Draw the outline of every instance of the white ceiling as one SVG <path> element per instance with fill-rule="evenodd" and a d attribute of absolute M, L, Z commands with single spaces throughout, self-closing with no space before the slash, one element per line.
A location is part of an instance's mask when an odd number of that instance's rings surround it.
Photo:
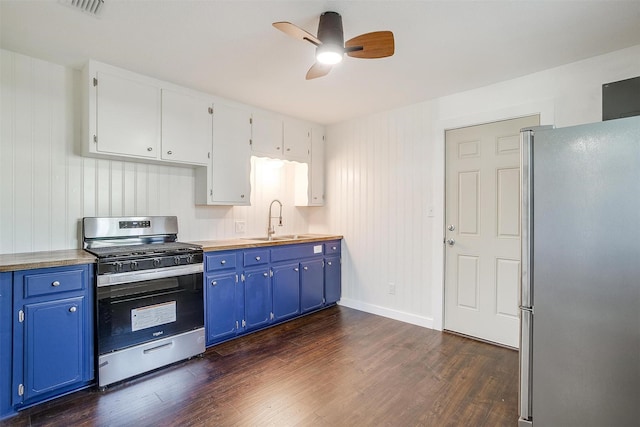
<path fill-rule="evenodd" d="M 98 18 L 65 6 L 65 0 L 0 0 L 0 47 L 79 69 L 90 58 L 195 89 L 289 115 L 327 124 L 478 87 L 635 45 L 640 44 L 640 1 L 441 1 L 276 1 L 106 0 Z M 391 58 L 371 60 L 347 58 L 326 77 L 308 81 L 303 77 L 314 61 L 314 46 L 288 37 L 270 25 L 276 21 L 289 21 L 316 35 L 319 14 L 327 10 L 338 11 L 343 17 L 345 40 L 369 31 L 390 30 L 395 33 L 396 51 Z"/>

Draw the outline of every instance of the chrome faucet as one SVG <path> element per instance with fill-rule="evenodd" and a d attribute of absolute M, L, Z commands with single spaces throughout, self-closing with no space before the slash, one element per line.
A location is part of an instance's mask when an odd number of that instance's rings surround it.
<path fill-rule="evenodd" d="M 282 204 L 278 199 L 274 199 L 271 203 L 269 208 L 268 221 L 268 229 L 267 234 L 268 240 L 271 240 L 273 235 L 275 232 L 274 226 L 272 224 L 272 219 L 274 218 L 272 215 L 272 208 L 273 204 L 277 202 L 279 205 L 279 216 L 277 217 L 279 221 L 278 224 L 279 226 L 283 226 L 282 217 Z"/>

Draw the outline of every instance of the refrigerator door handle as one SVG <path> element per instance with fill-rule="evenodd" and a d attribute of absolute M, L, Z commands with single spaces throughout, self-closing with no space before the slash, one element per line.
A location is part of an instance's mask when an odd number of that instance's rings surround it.
<path fill-rule="evenodd" d="M 527 309 L 524 309 L 520 311 L 521 317 L 520 355 L 520 365 L 519 412 L 520 417 L 519 422 L 519 427 L 531 425 L 532 420 L 532 367 L 531 363 L 532 357 L 532 330 L 533 312 Z"/>
<path fill-rule="evenodd" d="M 532 189 L 532 177 L 533 167 L 532 160 L 533 139 L 534 131 L 530 129 L 522 129 L 520 136 L 520 157 L 521 197 L 520 201 L 521 205 L 521 265 L 520 306 L 525 307 L 532 307 L 532 299 L 530 269 L 531 265 L 532 229 L 532 214 L 533 210 Z"/>

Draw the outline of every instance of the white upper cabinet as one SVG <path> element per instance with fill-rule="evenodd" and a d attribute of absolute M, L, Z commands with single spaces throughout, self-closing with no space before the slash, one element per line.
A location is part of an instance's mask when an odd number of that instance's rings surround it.
<path fill-rule="evenodd" d="M 157 159 L 160 145 L 161 117 L 160 88 L 133 76 L 125 76 L 109 71 L 97 71 L 91 81 L 94 102 L 90 104 L 90 126 L 88 148 L 90 153 L 99 153 L 129 156 L 152 159 Z"/>
<path fill-rule="evenodd" d="M 283 144 L 284 148 L 284 159 L 305 162 L 309 162 L 310 158 L 311 134 L 311 128 L 308 124 L 289 119 L 284 121 L 284 140 Z"/>
<path fill-rule="evenodd" d="M 251 134 L 250 113 L 238 107 L 233 107 L 220 103 L 216 103 L 213 108 L 213 149 L 209 175 L 207 179 L 207 188 L 198 188 L 204 181 L 204 177 L 196 175 L 196 200 L 197 204 L 222 205 L 250 205 L 250 158 L 251 154 L 250 143 Z"/>
<path fill-rule="evenodd" d="M 162 89 L 162 126 L 161 143 L 162 149 L 161 158 L 164 160 L 206 165 L 209 163 L 212 146 L 212 99 L 202 96 L 197 96 L 166 89 Z"/>
<path fill-rule="evenodd" d="M 283 123 L 281 119 L 261 114 L 254 113 L 252 117 L 251 140 L 252 151 L 257 155 L 278 158 L 282 158 L 283 154 Z"/>
<path fill-rule="evenodd" d="M 85 93 L 83 154 L 114 158 L 129 158 L 196 165 L 208 165 L 212 141 L 212 116 L 210 112 L 213 98 L 194 91 L 91 60 L 85 69 Z"/>
<path fill-rule="evenodd" d="M 314 127 L 312 130 L 311 149 L 311 163 L 309 175 L 310 195 L 309 205 L 314 206 L 319 206 L 324 205 L 325 196 L 324 173 L 324 165 L 325 161 L 324 157 L 325 149 L 325 135 L 324 128 L 318 127 Z"/>

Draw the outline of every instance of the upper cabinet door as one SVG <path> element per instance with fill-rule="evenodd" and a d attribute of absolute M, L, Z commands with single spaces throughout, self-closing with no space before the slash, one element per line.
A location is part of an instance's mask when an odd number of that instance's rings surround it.
<path fill-rule="evenodd" d="M 309 181 L 310 191 L 309 189 L 310 197 L 309 204 L 313 206 L 320 206 L 324 204 L 324 164 L 325 142 L 325 136 L 324 129 L 319 127 L 314 127 L 312 130 L 311 153 L 311 163 Z"/>
<path fill-rule="evenodd" d="M 311 128 L 307 125 L 303 123 L 291 120 L 286 120 L 284 123 L 284 159 L 305 162 L 309 162 L 310 156 L 311 134 Z"/>
<path fill-rule="evenodd" d="M 254 114 L 252 118 L 252 151 L 269 157 L 282 158 L 283 154 L 283 125 L 282 120 L 265 116 L 264 115 Z"/>
<path fill-rule="evenodd" d="M 156 159 L 160 145 L 161 96 L 159 87 L 139 80 L 105 72 L 97 72 L 96 93 L 96 125 L 94 141 L 97 152 L 108 154 L 117 154 Z"/>
<path fill-rule="evenodd" d="M 249 145 L 251 134 L 250 114 L 244 110 L 217 103 L 214 107 L 213 121 L 214 119 L 212 164 L 212 182 L 210 194 L 211 202 L 216 204 L 250 205 L 250 160 L 251 150 Z"/>
<path fill-rule="evenodd" d="M 212 103 L 210 99 L 170 90 L 162 89 L 162 151 L 161 158 L 165 160 L 204 165 L 208 164 L 212 145 Z"/>

